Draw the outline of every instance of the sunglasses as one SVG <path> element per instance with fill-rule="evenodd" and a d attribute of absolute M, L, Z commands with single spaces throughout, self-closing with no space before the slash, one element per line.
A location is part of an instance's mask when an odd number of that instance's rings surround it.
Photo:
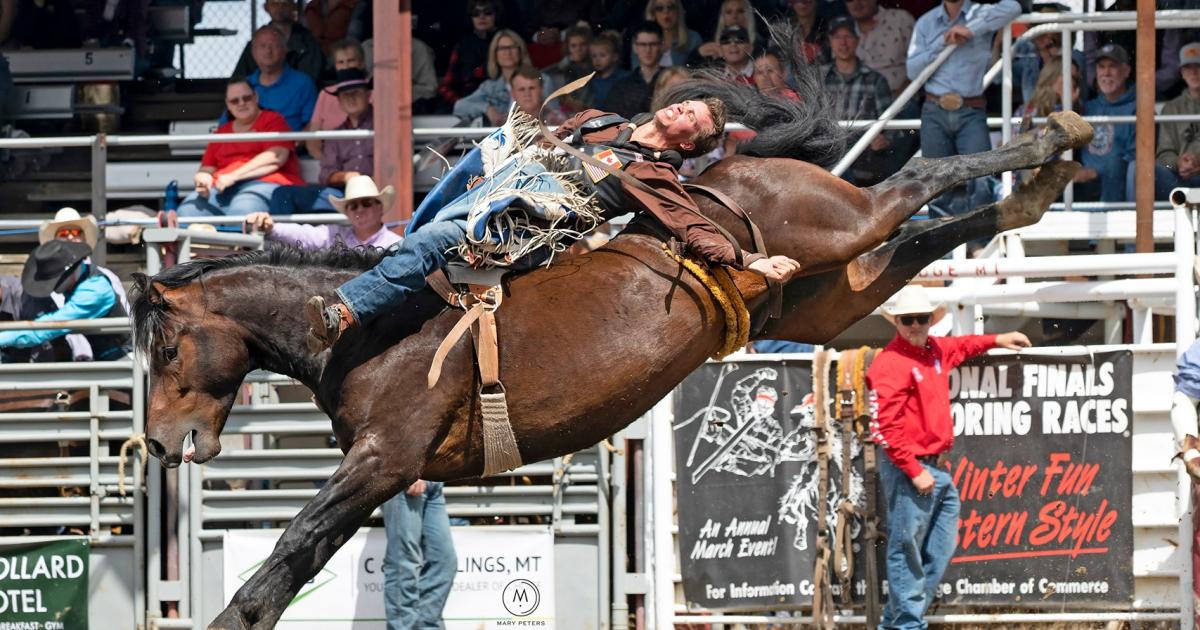
<path fill-rule="evenodd" d="M 737 43 L 739 44 L 744 43 L 748 43 L 747 39 L 739 37 L 726 37 L 720 39 L 720 44 L 726 44 Z"/>
<path fill-rule="evenodd" d="M 662 4 L 653 6 L 653 11 L 657 13 L 675 12 L 678 8 L 673 4 Z"/>
<path fill-rule="evenodd" d="M 252 94 L 250 95 L 246 95 L 239 97 L 232 97 L 225 100 L 230 105 L 236 106 L 237 105 L 251 103 L 256 97 Z"/>
<path fill-rule="evenodd" d="M 74 238 L 78 238 L 83 236 L 83 232 L 82 228 L 76 227 L 62 227 L 57 230 L 55 236 L 57 239 Z"/>
<path fill-rule="evenodd" d="M 346 204 L 345 209 L 348 212 L 353 212 L 362 210 L 364 211 L 373 207 L 381 205 L 380 201 L 376 199 L 370 199 L 362 201 L 351 201 Z"/>
<path fill-rule="evenodd" d="M 915 324 L 928 325 L 931 319 L 931 314 L 920 314 L 918 315 L 902 315 L 897 318 L 902 325 L 911 326 Z"/>

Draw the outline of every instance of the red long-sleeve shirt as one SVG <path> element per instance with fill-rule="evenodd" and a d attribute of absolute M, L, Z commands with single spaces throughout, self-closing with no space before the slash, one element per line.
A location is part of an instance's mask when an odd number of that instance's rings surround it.
<path fill-rule="evenodd" d="M 949 389 L 949 371 L 963 362 L 996 346 L 996 335 L 977 335 L 954 337 L 929 337 L 925 348 L 916 347 L 897 335 L 878 355 L 867 372 L 867 383 L 875 400 L 875 411 L 871 426 L 872 438 L 881 445 L 895 466 L 914 479 L 924 470 L 916 457 L 940 454 L 953 446 L 953 424 L 950 412 Z"/>

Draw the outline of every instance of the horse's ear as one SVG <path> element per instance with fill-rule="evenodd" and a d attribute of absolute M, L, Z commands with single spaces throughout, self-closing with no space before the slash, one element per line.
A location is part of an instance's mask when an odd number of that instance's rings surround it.
<path fill-rule="evenodd" d="M 166 306 L 166 300 L 162 293 L 161 289 L 162 285 L 156 283 L 146 275 L 141 273 L 133 273 L 134 287 L 137 293 L 143 296 L 152 304 L 159 306 Z"/>

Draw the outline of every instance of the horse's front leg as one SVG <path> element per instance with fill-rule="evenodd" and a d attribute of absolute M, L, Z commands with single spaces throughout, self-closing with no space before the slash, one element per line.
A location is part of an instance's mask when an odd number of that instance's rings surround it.
<path fill-rule="evenodd" d="M 338 469 L 316 496 L 290 523 L 266 561 L 236 593 L 224 611 L 208 626 L 210 630 L 252 630 L 273 628 L 300 588 L 320 570 L 332 556 L 359 528 L 375 508 L 415 481 L 419 471 L 412 459 L 396 457 L 377 441 L 365 438 L 352 446 Z"/>

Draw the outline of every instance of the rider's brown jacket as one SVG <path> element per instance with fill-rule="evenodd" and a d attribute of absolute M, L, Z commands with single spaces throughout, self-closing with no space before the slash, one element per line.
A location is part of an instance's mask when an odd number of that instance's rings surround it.
<path fill-rule="evenodd" d="M 689 251 L 711 263 L 737 267 L 737 260 L 733 245 L 700 215 L 696 204 L 680 184 L 676 170 L 666 163 L 647 160 L 629 164 L 623 170 L 663 195 L 669 202 L 647 192 L 624 184 L 623 191 L 633 205 L 652 214 L 678 239 L 686 245 Z M 556 128 L 556 135 L 564 139 L 571 135 L 577 127 L 587 121 L 609 113 L 593 109 L 583 111 Z M 589 143 L 602 144 L 614 140 L 627 125 L 618 125 L 583 134 L 582 140 Z M 743 264 L 747 265 L 763 255 L 742 251 Z"/>

